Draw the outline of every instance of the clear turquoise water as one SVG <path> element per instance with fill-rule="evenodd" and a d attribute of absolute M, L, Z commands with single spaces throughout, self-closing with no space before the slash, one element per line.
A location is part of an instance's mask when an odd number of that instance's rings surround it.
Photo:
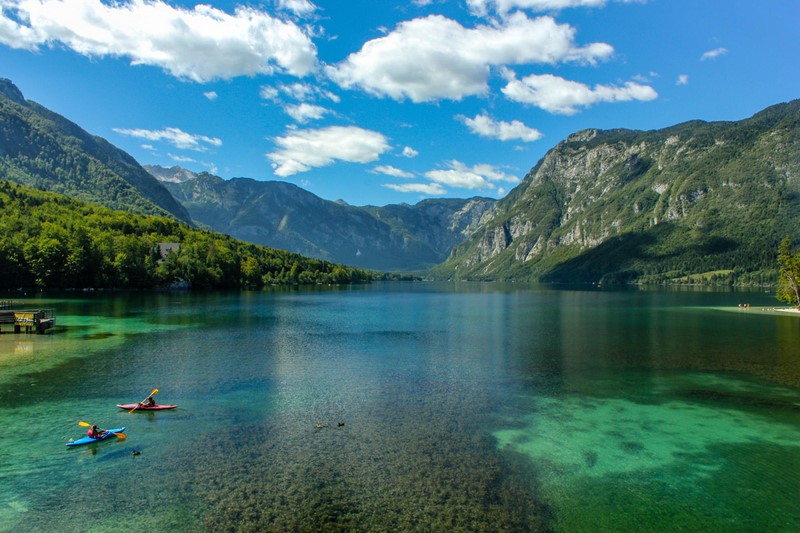
<path fill-rule="evenodd" d="M 519 285 L 397 284 L 353 288 L 212 294 L 131 294 L 5 295 L 30 305 L 57 308 L 58 332 L 45 336 L 0 334 L 0 531 L 617 531 L 800 531 L 800 317 L 758 309 L 777 305 L 771 294 L 693 290 L 557 290 Z M 85 434 L 78 421 L 125 427 L 128 438 L 70 450 L 64 444 Z M 140 400 L 156 387 L 159 402 L 179 404 L 174 412 L 128 414 L 113 405 Z"/>

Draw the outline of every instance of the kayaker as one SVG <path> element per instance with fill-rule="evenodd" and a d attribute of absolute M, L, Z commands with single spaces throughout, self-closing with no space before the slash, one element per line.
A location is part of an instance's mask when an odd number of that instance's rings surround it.
<path fill-rule="evenodd" d="M 152 396 L 148 396 L 140 405 L 143 407 L 152 407 L 156 405 L 156 404 Z"/>
<path fill-rule="evenodd" d="M 100 437 L 106 433 L 106 431 L 104 430 L 100 430 L 96 424 L 95 424 L 91 426 L 91 428 L 87 431 L 87 435 L 91 438 L 95 439 Z"/>

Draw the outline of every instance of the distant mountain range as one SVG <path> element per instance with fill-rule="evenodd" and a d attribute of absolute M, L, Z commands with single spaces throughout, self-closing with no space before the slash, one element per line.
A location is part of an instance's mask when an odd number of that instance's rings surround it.
<path fill-rule="evenodd" d="M 304 255 L 363 268 L 386 271 L 423 271 L 444 261 L 454 246 L 462 241 L 476 228 L 481 216 L 491 208 L 495 200 L 485 198 L 424 200 L 413 206 L 404 204 L 379 207 L 355 207 L 345 203 L 325 200 L 294 185 L 281 181 L 258 181 L 246 178 L 225 179 L 206 173 L 194 174 L 180 167 L 145 166 L 147 170 L 160 181 L 187 210 L 196 223 L 246 241 L 292 251 Z"/>
<path fill-rule="evenodd" d="M 164 215 L 248 241 L 334 262 L 373 270 L 421 272 L 443 279 L 526 280 L 573 282 L 774 281 L 778 243 L 785 235 L 800 237 L 800 100 L 772 106 L 748 119 L 734 122 L 689 122 L 657 131 L 587 130 L 573 134 L 549 151 L 510 194 L 499 201 L 486 198 L 425 200 L 416 204 L 357 207 L 322 199 L 290 183 L 236 178 L 229 180 L 176 167 L 141 166 L 127 154 L 36 103 L 27 101 L 9 80 L 0 80 L 0 178 L 133 212 Z"/>

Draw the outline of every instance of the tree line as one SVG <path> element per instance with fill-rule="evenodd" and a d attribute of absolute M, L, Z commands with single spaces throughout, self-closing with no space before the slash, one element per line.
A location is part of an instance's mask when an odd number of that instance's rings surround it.
<path fill-rule="evenodd" d="M 260 288 L 273 284 L 326 284 L 369 283 L 378 273 L 305 257 L 294 253 L 246 243 L 222 234 L 194 228 L 166 217 L 135 215 L 0 180 L 0 288 L 8 289 L 22 287 L 53 288 L 77 288 L 84 287 L 138 289 L 150 289 L 180 284 L 196 289 Z M 162 255 L 162 243 L 177 243 L 176 247 Z"/>

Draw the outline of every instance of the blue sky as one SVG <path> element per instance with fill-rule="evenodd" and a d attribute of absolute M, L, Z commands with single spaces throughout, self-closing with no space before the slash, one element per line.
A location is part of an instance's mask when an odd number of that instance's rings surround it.
<path fill-rule="evenodd" d="M 328 200 L 342 199 L 353 205 L 383 205 L 438 197 L 505 196 L 548 150 L 573 132 L 587 128 L 657 129 L 689 120 L 741 120 L 770 105 L 800 97 L 800 3 L 796 0 L 411 0 L 269 0 L 257 3 L 138 0 L 0 0 L 0 77 L 10 78 L 24 94 L 128 152 L 143 164 L 176 165 L 221 176 L 290 181 Z"/>

